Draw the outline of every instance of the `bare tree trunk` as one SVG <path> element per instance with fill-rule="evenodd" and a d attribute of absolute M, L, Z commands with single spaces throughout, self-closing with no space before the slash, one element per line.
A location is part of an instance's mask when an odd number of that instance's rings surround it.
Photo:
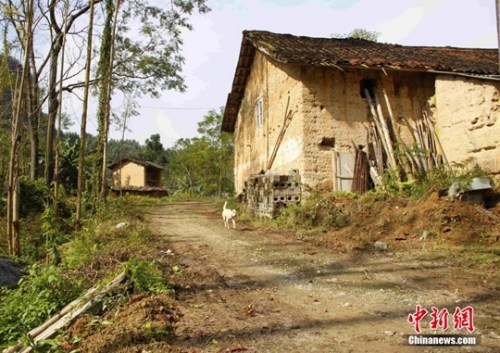
<path fill-rule="evenodd" d="M 61 61 L 60 65 L 59 92 L 58 101 L 59 99 L 58 112 L 58 125 L 55 142 L 55 150 L 54 183 L 54 207 L 57 211 L 57 205 L 59 197 L 59 189 L 60 155 L 60 144 L 62 124 L 62 106 L 63 84 L 65 52 L 66 36 L 66 26 L 64 26 L 65 29 L 63 33 L 62 42 Z M 66 21 L 68 16 L 69 6 L 68 0 L 66 0 L 64 4 L 64 10 L 65 12 L 64 17 L 64 21 Z"/>
<path fill-rule="evenodd" d="M 123 195 L 122 190 L 122 172 L 121 163 L 123 156 L 123 147 L 125 134 L 127 127 L 127 122 L 128 118 L 131 113 L 131 109 L 132 101 L 131 95 L 127 97 L 126 105 L 126 109 L 124 114 L 124 118 L 122 128 L 122 133 L 119 150 L 119 173 L 118 186 L 120 190 L 120 196 L 122 196 Z"/>
<path fill-rule="evenodd" d="M 28 119 L 30 136 L 30 179 L 35 181 L 38 177 L 39 144 L 40 108 L 38 110 L 39 98 L 38 75 L 36 71 L 35 55 L 32 49 L 30 59 L 31 66 L 30 79 L 30 85 L 29 92 L 31 105 L 30 103 L 29 121 Z M 31 46 L 33 49 L 33 38 L 31 38 Z"/>
<path fill-rule="evenodd" d="M 77 202 L 76 213 L 76 221 L 78 225 L 81 219 L 82 197 L 84 182 L 84 162 L 86 139 L 86 127 L 88 103 L 89 89 L 90 73 L 92 50 L 92 40 L 94 16 L 94 0 L 90 0 L 90 8 L 89 10 L 90 14 L 88 34 L 87 51 L 84 93 L 82 114 L 81 123 L 80 146 L 78 166 Z"/>
<path fill-rule="evenodd" d="M 105 201 L 107 186 L 106 180 L 107 170 L 107 144 L 109 132 L 110 118 L 110 109 L 112 85 L 112 72 L 114 57 L 114 46 L 118 12 L 119 12 L 120 0 L 117 0 L 113 8 L 113 0 L 106 0 L 106 20 L 101 47 L 101 58 L 99 70 L 100 71 L 101 89 L 99 100 L 98 121 L 99 119 L 99 129 L 98 156 L 102 159 L 97 163 L 100 167 L 100 174 L 98 178 L 98 202 Z"/>
<path fill-rule="evenodd" d="M 32 23 L 33 17 L 33 0 L 28 0 L 27 4 L 23 43 L 24 50 L 23 54 L 24 56 L 22 72 L 17 94 L 16 108 L 13 116 L 12 127 L 12 142 L 10 154 L 7 196 L 7 234 L 9 242 L 9 255 L 15 257 L 20 256 L 19 225 L 19 208 L 20 204 L 19 195 L 19 155 L 21 148 L 21 132 L 23 125 L 22 118 L 29 106 L 29 94 L 27 91 L 29 67 L 30 63 L 29 61 L 31 50 Z"/>
<path fill-rule="evenodd" d="M 57 75 L 58 57 L 61 49 L 60 45 L 56 44 L 51 53 L 51 59 L 49 78 L 48 112 L 48 116 L 45 146 L 45 161 L 44 176 L 46 184 L 49 185 L 53 179 L 53 173 L 54 167 L 53 162 L 54 158 L 54 138 L 55 122 L 59 103 L 57 97 L 56 84 L 57 86 Z"/>
<path fill-rule="evenodd" d="M 54 37 L 53 45 L 50 51 L 50 59 L 48 103 L 48 116 L 45 147 L 45 161 L 44 176 L 46 184 L 49 185 L 53 181 L 54 159 L 54 137 L 55 123 L 57 115 L 59 103 L 57 91 L 58 60 L 62 47 L 62 32 L 57 23 L 56 6 L 57 0 L 50 0 L 49 10 L 50 20 L 50 27 Z"/>

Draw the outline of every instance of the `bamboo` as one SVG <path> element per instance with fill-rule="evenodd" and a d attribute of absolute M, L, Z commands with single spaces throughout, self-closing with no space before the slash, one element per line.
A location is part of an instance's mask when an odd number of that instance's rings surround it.
<path fill-rule="evenodd" d="M 374 87 L 374 93 L 376 108 L 378 114 L 382 129 L 382 131 L 386 140 L 388 147 L 388 157 L 392 165 L 392 169 L 397 169 L 398 164 L 397 163 L 394 155 L 394 151 L 392 141 L 385 117 L 384 116 L 380 102 L 378 98 L 378 95 Z"/>
<path fill-rule="evenodd" d="M 378 132 L 379 132 L 379 136 L 387 156 L 389 156 L 390 152 L 389 151 L 389 146 L 390 142 L 386 141 L 385 137 L 382 131 L 381 123 L 378 116 L 373 103 L 370 96 L 368 89 L 365 89 L 364 92 L 365 97 L 367 100 L 372 117 L 375 123 L 375 126 Z M 388 159 L 390 169 L 395 169 L 395 165 L 393 164 L 391 159 Z"/>
<path fill-rule="evenodd" d="M 383 186 L 383 183 L 382 178 L 379 173 L 375 166 L 371 165 L 370 166 L 370 176 L 376 187 L 379 186 L 377 187 Z"/>
<path fill-rule="evenodd" d="M 404 152 L 401 156 L 404 171 L 409 178 L 413 180 L 414 176 L 411 169 L 411 165 L 408 159 L 408 153 L 406 145 L 404 143 L 396 126 L 396 122 L 387 92 L 385 88 L 382 88 L 382 94 L 383 94 L 387 109 L 391 123 L 392 128 L 396 141 L 398 145 Z"/>
<path fill-rule="evenodd" d="M 442 164 L 446 167 L 445 168 L 449 169 L 449 163 L 444 152 L 444 150 L 441 143 L 436 131 L 435 124 L 435 123 L 431 117 L 426 114 L 426 116 L 429 122 L 429 126 L 431 127 L 433 135 L 435 140 L 437 153 L 442 157 L 444 163 Z"/>
<path fill-rule="evenodd" d="M 383 146 L 379 137 L 375 126 L 373 126 L 372 133 L 373 139 L 372 137 L 374 152 L 374 157 L 376 165 L 379 171 L 380 170 L 384 170 L 384 169 Z"/>
<path fill-rule="evenodd" d="M 416 128 L 412 127 L 407 119 L 403 118 L 403 121 L 411 133 L 412 136 L 414 141 L 415 146 L 420 150 L 421 146 L 419 142 L 419 138 L 417 132 L 416 133 Z M 420 152 L 419 154 L 417 149 L 417 153 L 414 153 L 414 157 L 413 159 L 418 170 L 419 175 L 420 174 L 424 174 L 425 172 L 423 164 L 423 162 L 421 159 Z"/>
<path fill-rule="evenodd" d="M 118 275 L 95 295 L 94 294 L 97 290 L 96 286 L 87 291 L 85 295 L 75 300 L 62 309 L 59 313 L 48 320 L 40 326 L 32 330 L 28 334 L 34 343 L 47 339 L 53 336 L 56 332 L 72 322 L 72 321 L 92 307 L 96 301 L 100 299 L 110 291 L 118 286 L 126 277 L 126 273 L 123 272 Z M 6 349 L 2 353 L 13 353 L 25 346 L 21 343 Z M 27 353 L 32 351 L 33 347 L 30 346 L 23 349 L 20 353 Z"/>

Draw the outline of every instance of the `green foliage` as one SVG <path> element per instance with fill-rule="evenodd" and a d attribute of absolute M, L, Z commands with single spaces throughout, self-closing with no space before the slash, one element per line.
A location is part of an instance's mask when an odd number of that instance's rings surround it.
<path fill-rule="evenodd" d="M 128 277 L 134 288 L 134 292 L 145 292 L 158 293 L 163 291 L 166 289 L 166 285 L 162 275 L 162 273 L 157 263 L 153 261 L 149 262 L 135 258 L 131 258 L 124 266 L 124 268 L 127 273 Z"/>
<path fill-rule="evenodd" d="M 32 213 L 40 213 L 44 211 L 46 205 L 48 205 L 52 197 L 51 191 L 50 190 L 45 183 L 43 179 L 33 180 L 23 176 L 20 180 L 20 198 L 22 201 L 20 207 L 20 211 L 21 217 L 25 217 Z"/>
<path fill-rule="evenodd" d="M 59 182 L 65 189 L 70 190 L 75 190 L 77 186 L 78 172 L 78 163 L 79 149 L 80 139 L 78 138 L 77 140 L 72 142 L 68 140 L 63 140 L 60 146 L 60 157 Z"/>
<path fill-rule="evenodd" d="M 41 217 L 42 221 L 41 229 L 45 239 L 47 258 L 51 263 L 57 264 L 61 261 L 58 246 L 66 241 L 61 229 L 61 222 L 56 216 L 54 208 L 50 207 L 47 207 Z"/>
<path fill-rule="evenodd" d="M 134 140 L 124 139 L 122 147 L 120 147 L 121 143 L 121 141 L 112 139 L 108 141 L 108 160 L 114 162 L 120 160 L 120 148 L 122 149 L 122 158 L 128 157 L 129 158 L 134 158 L 138 159 L 142 158 L 141 153 L 142 155 L 144 147 L 138 142 Z"/>
<path fill-rule="evenodd" d="M 126 92 L 134 92 L 158 97 L 161 90 L 174 89 L 182 91 L 185 89 L 184 81 L 180 73 L 184 59 L 180 53 L 182 42 L 181 35 L 185 29 L 191 29 L 187 16 L 192 14 L 196 10 L 200 13 L 205 13 L 209 11 L 205 0 L 191 0 L 173 1 L 167 6 L 155 6 L 152 1 L 145 1 L 133 0 L 122 3 L 117 32 L 116 49 L 115 53 L 117 65 L 114 69 L 115 86 L 120 90 Z M 137 31 L 135 26 L 130 26 L 131 22 L 141 24 Z"/>
<path fill-rule="evenodd" d="M 350 216 L 350 211 L 345 201 L 351 201 L 356 195 L 349 193 L 337 193 L 330 195 L 313 194 L 299 205 L 294 205 L 284 209 L 282 211 L 275 221 L 279 226 L 283 226 L 291 228 L 312 228 L 317 227 L 325 229 L 336 228 L 341 228 L 349 225 L 351 221 Z"/>
<path fill-rule="evenodd" d="M 414 199 L 420 198 L 431 192 L 446 190 L 454 183 L 457 182 L 460 189 L 466 189 L 470 184 L 473 178 L 478 177 L 488 178 L 488 174 L 476 165 L 471 167 L 471 161 L 464 161 L 466 162 L 453 164 L 451 168 L 446 168 L 442 167 L 434 170 L 427 176 L 421 178 L 421 179 L 408 182 L 399 182 L 394 174 L 387 172 L 383 174 L 384 191 L 390 195 L 406 197 Z"/>
<path fill-rule="evenodd" d="M 374 42 L 377 42 L 381 32 L 366 30 L 367 29 L 357 28 L 346 34 L 341 34 L 337 33 L 331 34 L 331 37 L 334 38 L 342 39 L 349 38 L 361 39 Z"/>
<path fill-rule="evenodd" d="M 165 165 L 167 161 L 166 152 L 160 140 L 160 134 L 154 134 L 149 137 L 151 138 L 145 140 L 145 146 L 142 151 L 140 155 L 141 158 L 161 165 Z"/>
<path fill-rule="evenodd" d="M 168 158 L 169 162 L 167 170 L 166 183 L 173 196 L 182 195 L 187 195 L 191 197 L 200 195 L 213 196 L 233 192 L 233 144 L 232 135 L 221 132 L 223 109 L 221 108 L 218 112 L 214 110 L 210 111 L 198 125 L 198 131 L 201 137 L 189 139 L 181 139 L 177 141 L 174 147 L 168 150 Z"/>
<path fill-rule="evenodd" d="M 0 297 L 0 346 L 15 341 L 20 338 L 30 330 L 39 325 L 56 313 L 64 306 L 79 295 L 80 289 L 78 285 L 70 279 L 64 276 L 60 268 L 53 266 L 44 267 L 37 265 L 33 265 L 29 270 L 29 274 L 20 281 L 20 286 L 16 289 L 2 289 Z"/>

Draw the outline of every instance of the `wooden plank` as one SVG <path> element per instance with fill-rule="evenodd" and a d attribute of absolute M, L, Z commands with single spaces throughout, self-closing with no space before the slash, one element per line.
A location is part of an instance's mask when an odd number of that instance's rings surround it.
<path fill-rule="evenodd" d="M 384 116 L 377 92 L 374 87 L 374 92 L 375 102 L 376 108 L 382 129 L 383 134 L 387 144 L 388 150 L 387 152 L 389 161 L 392 166 L 392 169 L 397 169 L 398 165 L 397 161 L 396 161 L 392 142 L 386 120 Z"/>
<path fill-rule="evenodd" d="M 383 147 L 387 155 L 389 155 L 389 148 L 383 132 L 380 120 L 374 105 L 371 99 L 368 89 L 364 89 L 364 95 L 367 100 L 368 104 L 376 129 L 377 132 Z M 389 164 L 391 169 L 395 169 L 395 166 L 391 165 L 391 161 L 389 159 Z"/>
<path fill-rule="evenodd" d="M 281 143 L 285 133 L 292 119 L 293 115 L 293 113 L 289 110 L 290 96 L 288 96 L 288 98 L 285 111 L 285 116 L 282 128 L 281 129 L 278 136 L 270 158 L 267 165 L 267 170 L 271 169 L 278 151 L 279 147 Z"/>
<path fill-rule="evenodd" d="M 411 165 L 409 161 L 408 150 L 406 145 L 403 141 L 400 135 L 399 130 L 397 127 L 396 120 L 394 116 L 392 108 L 386 89 L 382 87 L 382 94 L 383 94 L 387 109 L 391 123 L 392 128 L 396 141 L 401 149 L 403 149 L 402 160 L 403 164 L 403 168 L 406 174 L 410 179 L 414 179 L 414 174 L 413 176 Z"/>
<path fill-rule="evenodd" d="M 63 328 L 94 305 L 95 301 L 101 298 L 108 292 L 116 287 L 125 279 L 126 273 L 122 272 L 104 287 L 96 294 L 97 288 L 96 286 L 87 291 L 85 295 L 73 301 L 60 311 L 59 313 L 48 320 L 40 326 L 32 330 L 28 333 L 35 344 L 40 341 L 52 337 L 59 330 Z M 25 346 L 21 343 L 6 349 L 2 353 L 12 353 L 17 351 Z M 20 353 L 26 353 L 31 352 L 33 348 L 31 346 L 23 349 Z"/>

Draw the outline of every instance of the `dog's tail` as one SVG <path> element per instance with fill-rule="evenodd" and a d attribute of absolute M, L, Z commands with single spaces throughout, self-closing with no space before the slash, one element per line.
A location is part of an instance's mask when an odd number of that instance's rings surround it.
<path fill-rule="evenodd" d="M 223 208 L 223 210 L 225 210 L 227 205 L 227 201 L 225 201 Z"/>

